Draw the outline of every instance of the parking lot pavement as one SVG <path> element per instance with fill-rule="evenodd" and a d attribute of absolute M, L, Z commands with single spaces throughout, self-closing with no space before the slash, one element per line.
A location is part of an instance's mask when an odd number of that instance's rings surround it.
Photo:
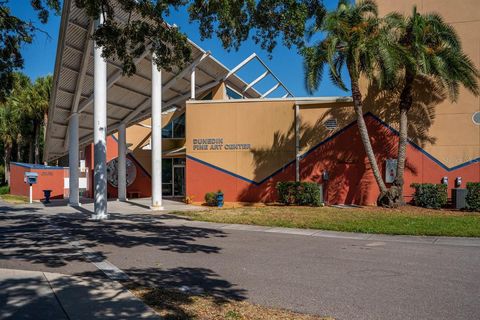
<path fill-rule="evenodd" d="M 259 304 L 345 319 L 480 319 L 480 247 L 472 245 L 476 239 L 465 239 L 453 242 L 447 238 L 440 239 L 339 234 L 322 232 L 318 233 L 275 230 L 268 231 L 255 227 L 250 228 L 190 221 L 159 214 L 116 213 L 109 221 L 90 221 L 84 216 L 59 211 L 40 216 L 45 217 L 34 223 L 25 218 L 9 221 L 10 227 L 36 229 L 35 223 L 57 226 L 51 237 L 58 237 L 59 233 L 68 234 L 67 244 L 73 241 L 95 253 L 100 265 L 115 267 L 131 279 L 143 285 L 172 287 L 194 292 L 208 292 L 216 296 L 247 300 Z M 81 261 L 82 256 L 49 260 L 41 248 L 44 243 L 49 250 L 57 250 L 48 235 L 35 240 L 21 234 L 0 243 L 2 249 L 11 242 L 25 250 L 35 248 L 33 256 L 9 254 L 1 251 L 0 266 L 16 261 L 28 264 L 33 268 L 64 268 L 66 272 L 88 275 L 100 272 L 97 267 L 88 261 Z M 14 214 L 30 216 L 37 214 L 18 212 Z M 94 271 L 81 269 L 93 267 Z"/>

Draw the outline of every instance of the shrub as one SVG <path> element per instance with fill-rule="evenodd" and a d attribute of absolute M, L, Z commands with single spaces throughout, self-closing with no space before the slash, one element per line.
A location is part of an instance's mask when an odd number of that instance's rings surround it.
<path fill-rule="evenodd" d="M 217 193 L 213 192 L 209 192 L 205 194 L 205 201 L 208 206 L 216 206 L 217 204 Z"/>
<path fill-rule="evenodd" d="M 433 208 L 437 209 L 442 207 L 446 205 L 447 201 L 447 186 L 443 184 L 436 184 L 425 183 L 421 184 L 412 184 L 411 187 L 415 188 L 415 191 L 413 199 L 415 205 L 427 208 Z"/>
<path fill-rule="evenodd" d="M 476 211 L 480 211 L 480 182 L 468 182 L 467 184 L 466 207 L 467 210 Z"/>
<path fill-rule="evenodd" d="M 290 181 L 286 182 L 279 182 L 277 185 L 277 189 L 279 201 L 281 203 L 290 205 L 291 204 L 301 205 L 320 206 L 322 203 L 322 195 L 320 186 L 316 183 L 310 182 L 297 182 Z"/>
<path fill-rule="evenodd" d="M 11 193 L 10 192 L 10 189 L 8 185 L 4 185 L 6 186 L 0 186 L 0 195 L 7 194 Z"/>

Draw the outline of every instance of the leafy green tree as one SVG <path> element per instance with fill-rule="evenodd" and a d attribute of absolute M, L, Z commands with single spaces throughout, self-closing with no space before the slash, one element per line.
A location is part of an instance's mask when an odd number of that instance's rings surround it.
<path fill-rule="evenodd" d="M 21 51 L 22 46 L 31 43 L 36 32 L 43 31 L 30 21 L 25 20 L 12 14 L 9 5 L 9 0 L 0 0 L 0 101 L 4 101 L 14 85 L 15 77 L 14 72 L 22 68 L 24 63 Z M 38 18 L 42 24 L 47 22 L 51 11 L 58 13 L 60 10 L 60 0 L 31 0 L 31 5 L 38 14 Z"/>
<path fill-rule="evenodd" d="M 347 87 L 341 76 L 342 70 L 345 66 L 350 78 L 350 85 L 354 108 L 360 135 L 363 145 L 376 181 L 381 193 L 385 193 L 387 188 L 382 178 L 372 146 L 366 124 L 363 115 L 363 102 L 359 82 L 361 75 L 372 81 L 378 81 L 382 83 L 390 83 L 394 77 L 394 73 L 398 68 L 397 59 L 391 59 L 396 53 L 394 43 L 394 39 L 389 31 L 388 24 L 389 19 L 379 19 L 376 2 L 369 0 L 365 0 L 352 3 L 347 0 L 340 0 L 336 10 L 327 13 L 321 24 L 317 25 L 310 31 L 310 35 L 319 33 L 324 34 L 324 38 L 313 45 L 302 49 L 306 75 L 306 87 L 309 92 L 318 89 L 322 79 L 324 69 L 328 68 L 330 79 L 340 88 L 347 91 Z"/>
<path fill-rule="evenodd" d="M 221 41 L 224 47 L 230 49 L 238 49 L 241 43 L 250 37 L 270 53 L 280 40 L 288 47 L 302 43 L 306 22 L 311 19 L 320 21 L 325 13 L 322 0 L 140 0 L 73 0 L 78 7 L 83 9 L 86 15 L 92 19 L 97 19 L 102 15 L 105 23 L 96 29 L 92 37 L 103 49 L 103 57 L 114 58 L 122 63 L 124 75 L 132 75 L 136 70 L 134 60 L 148 50 L 155 53 L 154 58 L 159 68 L 170 70 L 176 66 L 180 67 L 191 59 L 191 49 L 186 36 L 179 28 L 167 24 L 166 20 L 172 11 L 184 7 L 188 9 L 190 20 L 199 23 L 201 37 L 206 38 L 216 35 Z M 20 50 L 22 46 L 31 42 L 34 36 L 40 29 L 29 21 L 24 20 L 11 14 L 8 0 L 0 0 L 0 100 L 5 99 L 12 85 L 12 72 L 23 67 L 23 59 Z M 31 4 L 38 14 L 41 23 L 47 23 L 50 13 L 60 13 L 61 0 L 32 0 Z M 129 13 L 125 22 L 117 17 L 120 11 Z"/>
<path fill-rule="evenodd" d="M 419 14 L 414 6 L 412 15 L 406 18 L 397 19 L 395 24 L 391 25 L 391 32 L 398 37 L 398 41 L 401 63 L 396 73 L 402 76 L 393 83 L 399 83 L 402 88 L 399 101 L 399 132 L 398 155 L 396 183 L 402 196 L 399 199 L 399 204 L 403 203 L 403 190 L 406 155 L 406 150 L 408 142 L 408 114 L 414 102 L 414 84 L 423 81 L 433 81 L 439 89 L 447 93 L 453 103 L 458 99 L 460 85 L 475 95 L 479 96 L 479 88 L 478 83 L 479 73 L 472 61 L 462 50 L 460 40 L 453 27 L 443 21 L 440 15 L 434 13 L 424 14 Z"/>
<path fill-rule="evenodd" d="M 31 86 L 22 91 L 22 93 L 15 98 L 16 102 L 25 112 L 29 122 L 31 123 L 32 129 L 32 139 L 30 139 L 29 162 L 39 163 L 41 155 L 40 145 L 43 143 L 42 134 L 45 129 L 47 119 L 48 109 L 53 80 L 51 75 L 46 75 L 48 76 L 37 78 L 36 81 Z"/>
<path fill-rule="evenodd" d="M 4 101 L 0 103 L 0 142 L 3 146 L 3 150 L 4 150 L 2 159 L 4 164 L 5 176 L 6 181 L 9 181 L 9 168 L 14 146 L 16 145 L 17 149 L 21 148 L 22 133 L 25 128 L 23 124 L 25 117 L 25 111 L 19 103 L 17 98 L 31 85 L 29 78 L 23 74 L 19 73 L 14 73 L 12 76 L 13 79 L 12 84 L 12 89 L 10 92 L 10 96 Z"/>

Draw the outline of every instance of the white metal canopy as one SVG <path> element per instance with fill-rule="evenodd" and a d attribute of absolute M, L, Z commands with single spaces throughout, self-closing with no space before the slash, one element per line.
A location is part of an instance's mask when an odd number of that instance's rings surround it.
<path fill-rule="evenodd" d="M 78 113 L 79 142 L 81 147 L 93 142 L 93 125 L 94 75 L 93 42 L 90 38 L 94 25 L 82 10 L 76 7 L 74 0 L 65 0 L 62 15 L 54 75 L 54 84 L 48 113 L 49 117 L 47 128 L 44 161 L 50 161 L 68 154 L 69 134 L 69 122 L 73 114 Z M 107 60 L 107 134 L 111 134 L 124 124 L 128 126 L 151 116 L 151 99 L 152 95 L 151 74 L 151 57 L 148 51 L 135 61 L 137 69 L 136 73 L 130 77 L 123 76 L 121 66 L 117 61 Z M 192 62 L 182 70 L 176 69 L 171 72 L 162 71 L 162 109 L 166 110 L 174 106 L 182 106 L 191 96 L 191 84 L 192 70 L 195 69 L 195 95 L 199 96 L 223 81 L 235 90 L 242 93 L 247 98 L 260 98 L 261 95 L 207 52 L 194 43 L 190 41 L 192 49 Z M 127 19 L 127 14 L 116 13 L 116 17 L 120 22 Z"/>

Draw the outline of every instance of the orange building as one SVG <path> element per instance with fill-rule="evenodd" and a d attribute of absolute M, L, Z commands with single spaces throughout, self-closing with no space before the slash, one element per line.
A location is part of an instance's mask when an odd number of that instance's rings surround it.
<path fill-rule="evenodd" d="M 327 202 L 370 205 L 374 204 L 379 193 L 360 140 L 350 99 L 342 97 L 295 98 L 288 94 L 282 98 L 267 98 L 268 92 L 263 95 L 239 78 L 229 78 L 236 70 L 222 69 L 218 81 L 196 87 L 209 88 L 189 98 L 183 91 L 183 98 L 162 111 L 162 197 L 188 197 L 200 203 L 207 192 L 223 190 L 227 202 L 267 202 L 276 200 L 276 182 L 288 180 L 312 181 L 322 184 Z M 462 177 L 463 182 L 480 181 L 480 99 L 462 90 L 458 101 L 454 104 L 443 96 L 431 94 L 428 84 L 416 84 L 416 99 L 409 118 L 409 136 L 411 140 L 407 152 L 407 168 L 405 178 L 405 193 L 408 202 L 412 195 L 411 183 L 440 183 L 443 177 L 448 177 L 448 187 L 453 189 L 455 177 Z M 380 0 L 379 5 L 381 14 L 397 10 L 409 14 L 415 2 L 420 12 L 437 11 L 456 28 L 467 53 L 479 68 L 480 60 L 480 9 L 478 1 L 470 0 L 455 2 L 444 0 L 428 0 L 406 1 Z M 397 92 L 379 95 L 364 82 L 362 86 L 365 103 L 365 117 L 375 153 L 385 180 L 389 174 L 386 161 L 396 158 L 398 137 Z M 150 115 L 148 114 L 129 124 L 126 133 L 128 151 L 127 172 L 127 192 L 129 197 L 148 197 L 152 194 L 151 183 L 152 168 Z M 114 135 L 107 140 L 107 165 L 109 177 L 108 195 L 116 197 L 116 179 L 117 135 L 114 127 L 108 132 Z M 57 149 L 51 141 L 50 154 L 46 154 L 48 160 L 58 159 L 66 153 L 65 149 Z M 82 155 L 89 167 L 93 167 L 92 146 L 87 146 Z M 58 127 L 56 139 L 66 142 L 66 129 Z M 89 142 L 87 133 L 90 128 L 85 128 L 83 142 Z M 111 98 L 122 97 L 114 89 Z M 111 108 L 122 107 L 121 103 L 114 102 Z M 111 117 L 112 124 L 122 120 Z M 143 105 L 140 98 L 136 105 Z M 147 74 L 141 76 L 147 80 Z M 51 129 L 55 132 L 55 123 Z"/>

